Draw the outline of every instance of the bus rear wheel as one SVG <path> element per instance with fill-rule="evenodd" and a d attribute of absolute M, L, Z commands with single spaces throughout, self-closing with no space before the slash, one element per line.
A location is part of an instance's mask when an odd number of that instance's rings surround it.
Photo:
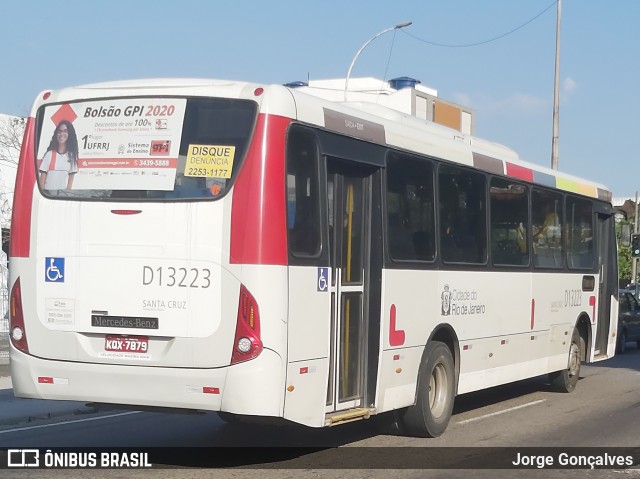
<path fill-rule="evenodd" d="M 448 347 L 442 342 L 434 341 L 427 345 L 419 371 L 418 378 L 416 404 L 407 408 L 401 418 L 402 432 L 419 437 L 438 437 L 446 430 L 452 414 L 455 392 L 455 374 L 453 357 Z"/>
<path fill-rule="evenodd" d="M 575 388 L 579 378 L 581 358 L 581 346 L 582 342 L 577 330 L 574 329 L 570 346 L 569 353 L 568 364 L 566 369 L 548 374 L 553 389 L 559 392 L 567 393 L 572 392 Z"/>

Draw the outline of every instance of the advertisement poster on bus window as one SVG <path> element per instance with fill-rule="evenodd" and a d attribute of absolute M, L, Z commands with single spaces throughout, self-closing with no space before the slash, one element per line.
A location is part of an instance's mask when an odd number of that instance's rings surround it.
<path fill-rule="evenodd" d="M 54 175 L 63 167 L 73 174 L 72 190 L 146 190 L 169 191 L 174 189 L 183 123 L 187 99 L 163 98 L 131 98 L 88 101 L 53 105 L 45 108 L 42 128 L 37 153 L 39 174 Z M 67 141 L 71 156 L 57 155 L 58 161 L 51 156 L 57 141 Z M 60 136 L 61 129 L 67 137 Z"/>

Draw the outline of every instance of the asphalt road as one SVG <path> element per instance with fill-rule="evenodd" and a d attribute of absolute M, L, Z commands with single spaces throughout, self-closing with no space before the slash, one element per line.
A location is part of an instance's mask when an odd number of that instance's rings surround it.
<path fill-rule="evenodd" d="M 478 466 L 503 466 L 505 459 L 516 460 L 517 454 L 544 451 L 556 454 L 581 448 L 600 453 L 624 453 L 626 447 L 640 448 L 640 350 L 631 346 L 627 354 L 582 368 L 581 379 L 575 392 L 564 395 L 552 392 L 542 377 L 458 397 L 449 429 L 437 440 L 399 436 L 392 424 L 371 420 L 320 430 L 295 427 L 286 428 L 235 426 L 224 425 L 213 412 L 198 416 L 116 410 L 99 412 L 70 410 L 68 414 L 49 418 L 36 416 L 31 422 L 0 426 L 0 447 L 163 447 L 153 461 L 167 467 L 161 470 L 92 471 L 91 477 L 244 478 L 292 478 L 369 477 L 377 479 L 392 477 L 412 478 L 433 477 L 520 477 L 581 478 L 602 477 L 622 479 L 640 477 L 639 468 L 512 470 L 482 469 Z M 87 477 L 86 470 L 44 471 L 30 471 L 29 477 L 58 477 L 67 479 Z M 50 407 L 61 403 L 50 401 L 15 400 Z M 435 463 L 458 468 L 476 464 L 472 469 L 433 469 Z M 2 471 L 2 478 L 26 477 L 15 471 Z M 0 415 L 14 408 L 1 400 Z M 221 461 L 231 467 L 220 470 Z"/>

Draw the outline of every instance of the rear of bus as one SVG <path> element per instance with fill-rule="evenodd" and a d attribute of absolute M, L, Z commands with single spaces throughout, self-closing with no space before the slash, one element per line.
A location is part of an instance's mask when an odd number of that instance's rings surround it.
<path fill-rule="evenodd" d="M 35 102 L 26 128 L 16 184 L 10 257 L 11 361 L 14 394 L 21 397 L 228 411 L 233 413 L 282 416 L 285 368 L 282 355 L 286 348 L 286 227 L 284 172 L 284 138 L 289 121 L 277 107 L 292 100 L 268 102 L 269 92 L 249 84 L 183 80 L 100 84 L 43 93 Z M 75 148 L 77 174 L 66 169 L 71 163 Z M 66 145 L 61 139 L 60 124 L 68 127 Z M 47 184 L 47 178 L 62 175 L 62 181 Z M 54 149 L 57 164 L 51 166 Z M 64 181 L 73 175 L 71 187 Z"/>

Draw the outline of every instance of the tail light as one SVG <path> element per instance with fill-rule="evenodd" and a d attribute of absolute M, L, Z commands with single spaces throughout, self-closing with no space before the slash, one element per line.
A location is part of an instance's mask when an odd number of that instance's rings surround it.
<path fill-rule="evenodd" d="M 255 358 L 261 353 L 263 346 L 260 336 L 260 318 L 258 306 L 255 299 L 243 284 L 240 289 L 236 328 L 232 355 L 231 360 L 231 364 L 235 364 Z"/>
<path fill-rule="evenodd" d="M 23 314 L 21 294 L 20 278 L 18 278 L 12 287 L 10 298 L 10 335 L 13 346 L 22 352 L 29 353 Z"/>

